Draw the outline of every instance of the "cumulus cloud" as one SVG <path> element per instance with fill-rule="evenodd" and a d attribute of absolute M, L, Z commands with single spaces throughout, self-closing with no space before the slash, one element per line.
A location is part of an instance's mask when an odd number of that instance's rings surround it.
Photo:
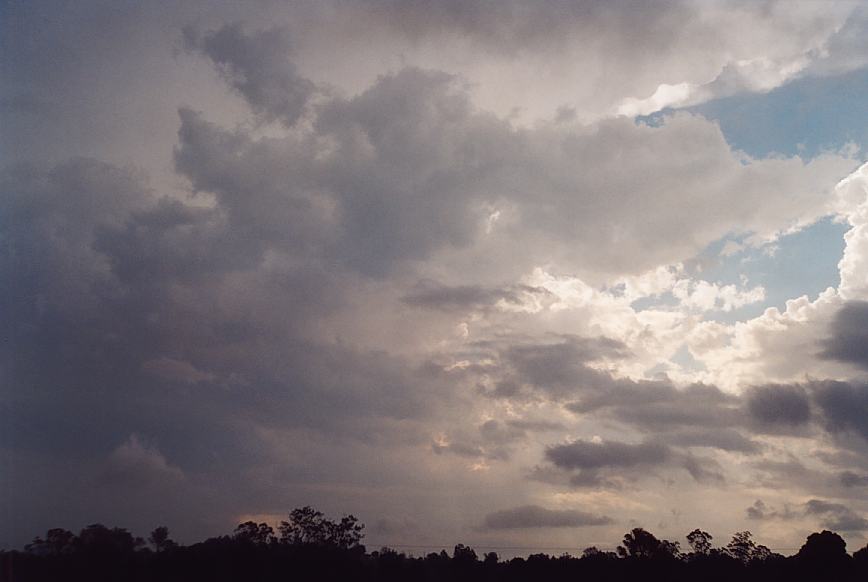
<path fill-rule="evenodd" d="M 820 517 L 822 527 L 842 532 L 858 532 L 868 530 L 868 521 L 852 509 L 844 504 L 818 499 L 810 499 L 797 507 L 788 505 L 782 510 L 773 509 L 761 500 L 756 500 L 753 505 L 746 509 L 747 518 L 753 520 L 773 520 L 777 519 L 788 520 Z"/>
<path fill-rule="evenodd" d="M 824 348 L 821 357 L 854 364 L 863 369 L 868 369 L 868 326 L 868 301 L 849 301 L 840 308 L 835 315 L 830 328 L 831 337 L 823 341 Z"/>
<path fill-rule="evenodd" d="M 843 382 L 828 381 L 817 385 L 816 399 L 817 403 L 823 412 L 827 429 L 833 432 L 852 431 L 868 441 L 868 396 L 868 385 Z"/>
<path fill-rule="evenodd" d="M 275 233 L 296 234 L 278 227 L 277 217 L 298 223 L 298 244 L 332 256 L 368 274 L 382 274 L 396 268 L 395 261 L 426 259 L 439 252 L 462 251 L 468 258 L 491 252 L 512 257 L 510 272 L 552 262 L 581 273 L 632 274 L 688 258 L 733 228 L 766 239 L 800 224 L 809 223 L 826 212 L 823 190 L 855 165 L 844 156 L 828 154 L 807 162 L 797 158 L 747 160 L 730 149 L 716 125 L 696 116 L 678 114 L 656 128 L 623 119 L 603 121 L 591 127 L 545 125 L 520 131 L 504 119 L 477 109 L 459 78 L 437 71 L 408 68 L 380 78 L 362 93 L 350 98 L 333 97 L 320 104 L 312 129 L 280 139 L 256 139 L 244 133 L 222 129 L 189 112 L 182 113 L 181 145 L 176 152 L 177 167 L 200 189 L 218 194 L 236 218 L 262 212 L 262 231 L 273 220 Z M 725 310 L 757 298 L 726 288 L 711 293 Z M 701 285 L 684 297 L 704 306 L 706 292 Z M 787 205 L 778 204 L 773 192 L 787 192 Z M 319 223 L 310 240 L 304 240 L 304 231 Z M 577 160 L 588 171 L 574 172 Z M 495 214 L 499 217 L 492 227 L 487 219 Z M 288 210 L 298 207 L 303 211 L 289 216 Z M 524 195 L 534 191 L 533 203 Z"/>
<path fill-rule="evenodd" d="M 492 70 L 511 94 L 529 95 L 522 104 L 537 113 L 546 105 L 551 112 L 564 103 L 573 104 L 584 118 L 617 112 L 630 115 L 646 114 L 668 106 L 684 105 L 747 91 L 766 91 L 805 74 L 820 74 L 831 69 L 839 72 L 859 67 L 862 61 L 858 34 L 865 26 L 863 13 L 854 5 L 836 5 L 836 9 L 820 11 L 811 3 L 771 2 L 762 7 L 738 2 L 706 2 L 700 7 L 688 2 L 674 1 L 655 5 L 653 9 L 637 8 L 632 2 L 536 2 L 529 6 L 522 2 L 502 2 L 493 7 L 478 2 L 411 3 L 387 1 L 372 4 L 355 13 L 357 27 L 343 26 L 343 31 L 374 29 L 378 32 L 412 39 L 423 59 L 429 46 L 441 46 L 440 57 L 463 64 L 463 73 L 483 76 Z M 490 89 L 480 88 L 481 99 L 495 107 L 507 99 Z M 459 57 L 470 51 L 486 54 L 485 67 Z M 684 59 L 685 54 L 702 55 L 695 59 Z"/>
<path fill-rule="evenodd" d="M 639 9 L 632 3 L 499 3 L 376 3 L 264 9 L 213 7 L 202 20 L 194 8 L 144 8 L 132 16 L 72 6 L 3 23 L 14 82 L 0 90 L 0 111 L 17 161 L 0 173 L 0 236 L 9 252 L 0 267 L 1 324 L 13 341 L 3 343 L 3 416 L 12 420 L 1 449 L 14 451 L 16 480 L 8 507 L 40 524 L 77 506 L 112 521 L 115 513 L 144 528 L 153 514 L 185 525 L 191 538 L 209 535 L 237 515 L 280 513 L 293 504 L 321 503 L 338 511 L 385 511 L 393 522 L 453 533 L 461 515 L 510 506 L 483 519 L 491 535 L 515 529 L 602 526 L 653 514 L 661 491 L 688 476 L 730 504 L 755 472 L 773 475 L 790 490 L 838 488 L 828 496 L 852 496 L 862 486 L 866 433 L 862 353 L 865 169 L 833 188 L 855 164 L 852 149 L 817 156 L 752 158 L 736 150 L 713 121 L 681 111 L 648 123 L 617 116 L 743 91 L 762 91 L 813 71 L 825 48 L 849 54 L 860 26 L 847 9 L 678 3 Z M 722 236 L 735 236 L 749 250 L 832 212 L 850 222 L 840 288 L 737 325 L 702 319 L 766 300 L 764 287 L 701 279 L 686 266 Z M 550 496 L 587 495 L 613 516 L 515 503 Z M 858 510 L 814 503 L 811 514 L 857 531 Z M 778 460 L 810 446 L 806 464 Z M 70 156 L 80 151 L 98 152 L 109 161 Z M 380 532 L 417 531 L 383 522 Z M 631 498 L 615 493 L 641 480 Z M 100 495 L 64 483 L 92 484 Z M 442 490 L 462 492 L 444 503 Z M 518 82 L 530 70 L 536 83 Z"/>
<path fill-rule="evenodd" d="M 253 35 L 247 34 L 237 22 L 203 34 L 191 27 L 184 28 L 184 38 L 187 49 L 200 52 L 210 58 L 228 84 L 237 91 L 250 103 L 254 110 L 270 119 L 278 119 L 291 126 L 303 115 L 305 107 L 316 91 L 316 86 L 309 80 L 299 75 L 294 64 L 290 59 L 292 52 L 288 32 L 281 29 L 270 29 Z"/>
<path fill-rule="evenodd" d="M 842 504 L 816 499 L 811 499 L 805 503 L 805 513 L 809 515 L 816 515 L 824 517 L 823 526 L 835 530 L 844 532 L 861 531 L 868 530 L 868 519 L 866 519 L 848 507 Z"/>
<path fill-rule="evenodd" d="M 152 483 L 159 483 L 167 485 L 184 479 L 184 473 L 177 467 L 170 465 L 162 454 L 154 447 L 144 444 L 136 434 L 130 436 L 128 440 L 117 447 L 112 451 L 100 480 L 102 486 L 119 487 L 145 487 Z"/>
<path fill-rule="evenodd" d="M 576 527 L 606 525 L 612 523 L 612 518 L 576 510 L 554 510 L 535 505 L 526 505 L 510 509 L 490 513 L 485 517 L 484 526 L 488 529 L 500 530 L 505 529 L 549 528 Z"/>

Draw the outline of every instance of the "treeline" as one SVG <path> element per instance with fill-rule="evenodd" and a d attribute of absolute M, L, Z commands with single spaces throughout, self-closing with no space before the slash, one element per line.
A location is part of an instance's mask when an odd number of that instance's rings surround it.
<path fill-rule="evenodd" d="M 242 522 L 233 533 L 184 547 L 172 541 L 166 527 L 155 528 L 147 540 L 133 536 L 128 530 L 95 524 L 85 528 L 77 535 L 62 529 L 51 529 L 21 550 L 0 552 L 0 579 L 10 582 L 75 581 L 257 581 L 336 580 L 380 581 L 561 580 L 617 581 L 654 580 L 686 581 L 773 580 L 868 580 L 868 545 L 850 555 L 841 536 L 829 531 L 811 534 L 796 555 L 784 557 L 755 542 L 749 532 L 738 532 L 724 547 L 714 548 L 712 535 L 697 529 L 688 534 L 684 550 L 679 542 L 660 539 L 640 527 L 627 533 L 615 552 L 586 548 L 580 556 L 535 554 L 525 558 L 500 559 L 494 551 L 480 556 L 470 547 L 458 544 L 450 555 L 446 551 L 415 557 L 387 548 L 368 553 L 362 544 L 364 525 L 351 515 L 334 522 L 310 507 L 293 510 L 276 530 L 264 523 Z"/>

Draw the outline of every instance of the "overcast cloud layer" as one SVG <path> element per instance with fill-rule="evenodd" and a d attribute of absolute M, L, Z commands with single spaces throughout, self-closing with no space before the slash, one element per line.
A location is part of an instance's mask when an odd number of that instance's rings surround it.
<path fill-rule="evenodd" d="M 49 527 L 79 528 L 99 520 L 145 533 L 164 523 L 181 542 L 227 532 L 244 519 L 277 521 L 294 506 L 313 505 L 330 514 L 354 513 L 368 524 L 368 545 L 469 543 L 537 548 L 611 546 L 638 524 L 672 540 L 699 526 L 721 539 L 748 528 L 766 545 L 786 551 L 819 527 L 837 528 L 854 546 L 865 545 L 868 527 L 868 143 L 812 141 L 811 118 L 798 120 L 801 133 L 790 154 L 748 155 L 700 105 L 745 95 L 774 112 L 780 88 L 810 79 L 817 111 L 842 77 L 868 73 L 868 6 L 860 2 L 663 2 L 642 8 L 631 2 L 331 2 L 292 4 L 73 2 L 37 5 L 5 2 L 0 9 L 0 116 L 3 164 L 0 174 L 0 329 L 7 330 L 0 351 L 0 546 L 20 546 Z M 785 270 L 757 270 L 826 220 L 845 229 L 843 254 L 811 255 L 801 280 Z M 838 278 L 824 291 L 773 304 L 767 285 L 801 283 L 814 290 L 810 260 L 838 265 Z"/>

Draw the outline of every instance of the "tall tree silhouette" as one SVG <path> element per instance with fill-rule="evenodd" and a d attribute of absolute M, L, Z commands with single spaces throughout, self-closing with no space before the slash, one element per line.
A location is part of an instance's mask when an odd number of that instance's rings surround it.
<path fill-rule="evenodd" d="M 712 546 L 711 541 L 714 537 L 710 534 L 697 528 L 687 534 L 686 538 L 694 554 L 701 555 L 707 555 L 710 551 Z"/>
<path fill-rule="evenodd" d="M 676 542 L 671 542 L 667 540 L 660 540 L 649 532 L 642 528 L 635 528 L 625 535 L 621 546 L 617 547 L 617 554 L 623 557 L 640 558 L 678 557 L 680 553 L 679 544 Z"/>
<path fill-rule="evenodd" d="M 317 545 L 327 545 L 345 549 L 358 546 L 364 535 L 363 531 L 364 527 L 354 516 L 350 515 L 344 517 L 338 522 L 327 519 L 322 512 L 316 510 L 309 506 L 292 510 L 287 521 L 282 521 L 279 527 L 280 537 L 280 542 L 284 544 L 300 545 L 304 544 Z"/>
<path fill-rule="evenodd" d="M 170 550 L 177 547 L 177 543 L 169 538 L 169 529 L 165 526 L 159 526 L 152 531 L 148 538 L 148 540 L 153 547 L 155 552 L 162 552 Z"/>

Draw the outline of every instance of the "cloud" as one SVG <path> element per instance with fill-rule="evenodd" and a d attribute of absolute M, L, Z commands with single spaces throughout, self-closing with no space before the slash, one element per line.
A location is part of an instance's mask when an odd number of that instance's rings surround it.
<path fill-rule="evenodd" d="M 868 326 L 868 301 L 849 301 L 840 308 L 835 315 L 830 328 L 831 337 L 822 341 L 824 349 L 821 353 L 821 357 L 854 364 L 863 370 L 868 370 Z"/>
<path fill-rule="evenodd" d="M 12 420 L 1 449 L 14 451 L 12 522 L 55 526 L 47 520 L 86 513 L 146 528 L 158 517 L 186 529 L 190 539 L 221 532 L 226 521 L 243 514 L 275 514 L 302 502 L 342 511 L 405 513 L 432 532 L 455 532 L 454 514 L 514 506 L 516 495 L 588 495 L 619 520 L 689 473 L 702 487 L 703 504 L 736 498 L 753 468 L 788 477 L 780 489 L 803 490 L 830 474 L 775 462 L 773 454 L 815 444 L 816 459 L 858 487 L 865 442 L 862 383 L 842 380 L 862 364 L 847 346 L 862 337 L 842 320 L 826 330 L 845 297 L 859 301 L 858 179 L 848 185 L 843 212 L 829 196 L 836 179 L 856 163 L 847 152 L 817 156 L 752 158 L 732 148 L 716 124 L 696 114 L 668 114 L 651 124 L 610 116 L 625 99 L 668 101 L 770 87 L 802 73 L 847 14 L 805 6 L 783 19 L 781 3 L 765 11 L 749 6 L 675 4 L 637 10 L 633 4 L 423 4 L 250 8 L 208 5 L 207 28 L 177 30 L 202 12 L 196 3 L 182 7 L 155 4 L 129 13 L 86 4 L 15 9 L 2 25 L 6 56 L 0 113 L 14 160 L 31 158 L 0 173 L 0 234 L 8 259 L 0 265 L 1 325 L 13 340 L 0 346 L 2 361 L 14 362 L 3 385 L 2 416 Z M 802 301 L 738 326 L 702 320 L 710 309 L 729 312 L 763 298 L 763 289 L 689 278 L 684 263 L 727 234 L 751 246 L 809 224 L 834 209 L 854 224 L 842 270 L 847 293 Z M 500 524 L 602 525 L 615 518 L 529 506 L 491 514 Z M 686 335 L 698 369 L 675 363 Z M 816 376 L 840 382 L 797 381 L 816 359 Z M 830 336 L 825 359 L 817 357 L 817 337 Z M 640 479 L 642 487 L 621 496 L 616 488 Z M 819 455 L 843 450 L 853 455 L 837 462 Z M 731 339 L 738 347 L 724 355 L 715 347 Z M 574 114 L 551 120 L 552 104 Z M 508 113 L 517 104 L 532 110 L 526 115 Z M 443 504 L 442 490 L 462 493 Z M 818 515 L 853 517 L 832 509 Z M 183 39 L 187 52 L 171 51 Z"/>
<path fill-rule="evenodd" d="M 765 503 L 760 500 L 756 500 L 754 504 L 746 509 L 746 514 L 749 519 L 753 519 L 757 520 L 766 518 L 766 507 Z"/>
<path fill-rule="evenodd" d="M 540 63 L 547 63 L 546 75 L 535 74 L 533 96 L 553 110 L 561 103 L 577 104 L 584 117 L 617 111 L 626 114 L 644 113 L 747 91 L 767 91 L 801 75 L 857 69 L 863 61 L 859 33 L 865 29 L 864 16 L 855 5 L 840 5 L 833 11 L 820 11 L 810 4 L 799 3 L 795 10 L 788 3 L 774 2 L 761 7 L 737 2 L 707 2 L 698 7 L 691 2 L 673 1 L 638 9 L 632 2 L 536 2 L 529 6 L 521 2 L 500 2 L 493 8 L 478 2 L 445 2 L 432 6 L 424 3 L 387 1 L 370 4 L 354 13 L 362 28 L 373 26 L 377 32 L 411 39 L 421 52 L 433 44 L 453 60 L 471 51 L 485 56 L 479 59 L 503 81 L 511 94 L 532 81 L 525 71 L 540 70 Z M 485 69 L 472 60 L 463 69 L 482 76 Z M 590 91 L 591 79 L 597 81 L 598 95 Z M 702 55 L 695 61 L 683 59 L 685 54 Z M 493 95 L 483 94 L 487 101 L 498 102 Z M 592 73 L 603 70 L 611 72 L 604 77 Z M 563 89 L 570 86 L 573 96 Z M 834 56 L 827 53 L 834 46 Z"/>
<path fill-rule="evenodd" d="M 188 111 L 182 111 L 181 143 L 176 151 L 177 168 L 199 189 L 217 194 L 237 228 L 258 224 L 252 236 L 276 241 L 280 237 L 327 260 L 337 260 L 367 275 L 384 276 L 406 262 L 451 255 L 456 264 L 479 264 L 481 255 L 499 259 L 486 262 L 494 278 L 514 277 L 539 265 L 553 263 L 569 271 L 598 276 L 634 274 L 689 258 L 734 228 L 765 240 L 798 224 L 807 224 L 825 214 L 828 186 L 855 166 L 846 156 L 827 154 L 806 162 L 796 158 L 748 159 L 730 149 L 717 126 L 698 116 L 678 114 L 653 127 L 624 119 L 604 120 L 590 127 L 545 125 L 518 130 L 508 120 L 477 109 L 465 84 L 458 77 L 439 71 L 408 67 L 382 77 L 354 97 L 324 97 L 308 127 L 279 138 L 256 139 L 250 132 L 223 129 Z M 727 310 L 758 298 L 758 289 L 745 293 L 730 288 L 713 290 L 712 301 Z M 687 297 L 703 305 L 705 290 L 696 288 Z M 473 280 L 473 271 L 461 268 L 461 276 Z M 776 198 L 778 192 L 787 192 L 786 204 Z M 585 170 L 575 172 L 576 159 Z M 524 193 L 534 191 L 532 203 Z"/>
<path fill-rule="evenodd" d="M 177 467 L 170 465 L 162 454 L 154 447 L 144 444 L 138 436 L 133 433 L 128 440 L 114 449 L 110 455 L 104 471 L 100 478 L 100 484 L 104 486 L 125 488 L 136 487 L 147 487 L 151 484 L 169 485 L 184 480 L 184 473 Z"/>
<path fill-rule="evenodd" d="M 507 307 L 519 307 L 525 303 L 551 294 L 543 288 L 524 285 L 518 285 L 500 289 L 477 285 L 455 286 L 447 286 L 428 280 L 423 280 L 418 283 L 415 288 L 402 299 L 406 304 L 416 307 L 448 311 L 455 310 L 463 311 L 468 310 L 479 310 L 493 308 L 501 304 Z"/>
<path fill-rule="evenodd" d="M 666 436 L 666 442 L 670 444 L 685 447 L 703 447 L 714 448 L 725 451 L 738 452 L 749 454 L 754 454 L 762 451 L 762 445 L 758 442 L 733 429 L 711 429 L 693 428 L 695 429 L 680 430 Z"/>
<path fill-rule="evenodd" d="M 747 397 L 747 405 L 750 415 L 760 423 L 774 425 L 780 424 L 787 425 L 798 425 L 807 423 L 810 418 L 810 406 L 808 397 L 802 388 L 798 386 L 766 386 L 752 388 Z"/>
<path fill-rule="evenodd" d="M 576 510 L 556 510 L 548 509 L 535 505 L 527 505 L 495 512 L 485 516 L 484 526 L 488 529 L 498 530 L 505 529 L 549 528 L 576 527 L 606 525 L 613 522 L 612 518 Z"/>
<path fill-rule="evenodd" d="M 797 507 L 786 506 L 782 511 L 776 510 L 768 506 L 761 500 L 755 501 L 753 505 L 746 509 L 747 518 L 753 520 L 767 520 L 778 519 L 789 520 L 801 518 L 818 516 L 822 518 L 822 526 L 835 531 L 846 532 L 858 532 L 868 530 L 868 521 L 850 508 L 842 504 L 819 499 L 811 499 Z"/>
<path fill-rule="evenodd" d="M 868 385 L 844 382 L 826 381 L 816 385 L 816 401 L 823 413 L 827 430 L 833 432 L 852 431 L 868 440 Z"/>
<path fill-rule="evenodd" d="M 670 454 L 668 448 L 658 443 L 648 442 L 632 444 L 613 441 L 603 442 L 583 441 L 579 440 L 565 444 L 552 446 L 546 449 L 546 458 L 560 468 L 594 470 L 604 468 L 635 467 L 641 465 L 655 465 L 663 463 Z"/>
<path fill-rule="evenodd" d="M 184 41 L 188 50 L 197 51 L 211 59 L 225 81 L 248 101 L 254 110 L 269 119 L 279 119 L 287 125 L 293 125 L 303 114 L 307 104 L 317 91 L 316 86 L 309 80 L 299 75 L 294 64 L 290 59 L 292 52 L 288 31 L 277 28 L 260 31 L 253 35 L 246 33 L 238 23 L 226 25 L 217 30 L 202 34 L 190 27 L 184 28 Z"/>
<path fill-rule="evenodd" d="M 841 473 L 839 477 L 841 484 L 845 487 L 861 487 L 868 486 L 868 475 L 864 474 L 858 474 L 851 471 L 846 471 Z"/>
<path fill-rule="evenodd" d="M 692 385 L 682 389 L 676 388 L 670 381 L 645 381 L 617 380 L 610 378 L 610 383 L 607 390 L 590 391 L 580 396 L 579 400 L 568 404 L 566 408 L 578 413 L 607 412 L 622 421 L 652 432 L 663 431 L 679 427 L 729 427 L 742 422 L 738 399 L 724 393 L 714 386 Z"/>
<path fill-rule="evenodd" d="M 608 375 L 588 366 L 590 362 L 603 359 L 619 359 L 626 356 L 626 347 L 620 342 L 606 338 L 591 338 L 569 337 L 554 343 L 538 343 L 510 345 L 501 356 L 515 372 L 515 381 L 530 385 L 551 394 L 564 396 L 601 386 L 608 386 L 610 379 Z"/>
<path fill-rule="evenodd" d="M 805 513 L 808 515 L 818 515 L 824 517 L 823 526 L 834 530 L 846 532 L 861 531 L 868 530 L 868 520 L 856 513 L 847 506 L 837 503 L 816 499 L 811 499 L 805 503 Z"/>

